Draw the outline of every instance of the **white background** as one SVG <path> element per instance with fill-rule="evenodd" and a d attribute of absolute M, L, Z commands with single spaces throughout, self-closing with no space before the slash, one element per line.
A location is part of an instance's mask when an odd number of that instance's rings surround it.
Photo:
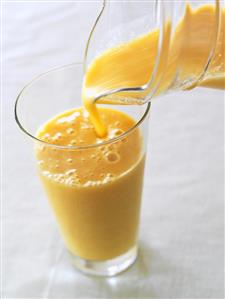
<path fill-rule="evenodd" d="M 159 298 L 190 299 L 223 298 L 224 281 L 223 270 L 224 246 L 223 155 L 224 93 L 220 91 L 205 89 L 173 94 L 158 99 L 152 105 L 149 127 L 149 136 L 148 157 L 146 169 L 140 235 L 140 250 L 139 259 L 133 267 L 120 276 L 107 279 L 81 275 L 69 263 L 53 217 L 37 178 L 30 157 L 32 149 L 26 137 L 19 130 L 15 123 L 13 112 L 16 96 L 23 86 L 36 75 L 53 67 L 77 61 L 82 61 L 84 47 L 99 4 L 94 2 L 88 3 L 76 1 L 72 3 L 3 3 L 3 137 L 3 207 L 2 211 L 3 229 L 3 277 L 2 294 L 3 298 L 130 298 Z"/>

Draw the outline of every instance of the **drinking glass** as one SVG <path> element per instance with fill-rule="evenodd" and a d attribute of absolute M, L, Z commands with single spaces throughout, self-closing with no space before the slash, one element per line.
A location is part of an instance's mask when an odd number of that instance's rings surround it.
<path fill-rule="evenodd" d="M 32 81 L 20 92 L 15 105 L 15 115 L 16 121 L 21 130 L 33 141 L 33 149 L 38 173 L 53 211 L 61 233 L 73 264 L 83 272 L 96 275 L 111 276 L 121 272 L 133 264 L 137 256 L 137 243 L 144 169 L 146 150 L 148 119 L 150 108 L 150 104 L 138 106 L 114 106 L 113 108 L 126 113 L 135 120 L 135 124 L 129 130 L 114 138 L 98 144 L 81 146 L 72 145 L 68 146 L 60 146 L 37 138 L 37 132 L 40 127 L 55 116 L 71 109 L 81 106 L 81 93 L 83 74 L 82 64 L 77 63 L 55 69 L 41 75 Z M 81 156 L 86 158 L 82 166 L 84 171 L 90 172 L 90 160 L 96 152 L 120 143 L 125 143 L 134 134 L 140 134 L 140 157 L 132 165 L 125 168 L 120 176 L 114 178 L 106 177 L 102 184 L 80 184 L 74 173 L 74 164 Z M 128 151 L 128 156 L 124 159 L 132 159 L 132 146 Z M 63 173 L 58 173 L 56 168 L 63 164 Z M 101 172 L 100 165 L 97 164 L 95 172 Z"/>

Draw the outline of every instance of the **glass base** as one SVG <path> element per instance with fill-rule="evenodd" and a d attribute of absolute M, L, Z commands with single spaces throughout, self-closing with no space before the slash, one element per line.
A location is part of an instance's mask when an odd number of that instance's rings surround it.
<path fill-rule="evenodd" d="M 69 255 L 73 265 L 79 270 L 86 274 L 89 274 L 99 276 L 113 276 L 118 274 L 124 271 L 134 263 L 137 257 L 137 246 L 134 247 L 124 254 L 117 257 L 113 259 L 104 261 L 96 261 L 86 260 L 74 255 L 69 252 Z"/>

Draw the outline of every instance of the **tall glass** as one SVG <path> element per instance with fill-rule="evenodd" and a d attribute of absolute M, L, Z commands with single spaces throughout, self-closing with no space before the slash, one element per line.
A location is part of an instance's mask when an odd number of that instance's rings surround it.
<path fill-rule="evenodd" d="M 114 106 L 113 108 L 124 112 L 132 117 L 135 121 L 135 125 L 126 132 L 114 138 L 99 144 L 80 146 L 60 146 L 39 140 L 36 136 L 39 128 L 46 122 L 62 112 L 81 106 L 81 92 L 83 73 L 82 64 L 72 64 L 48 72 L 36 78 L 23 89 L 17 99 L 15 107 L 15 115 L 17 123 L 22 131 L 34 141 L 34 150 L 38 172 L 46 193 L 55 215 L 62 236 L 73 263 L 76 267 L 84 272 L 96 275 L 111 276 L 121 272 L 133 264 L 137 256 L 137 244 L 142 190 L 147 138 L 147 121 L 149 114 L 150 104 L 139 106 Z M 74 166 L 80 158 L 85 156 L 82 166 L 83 171 L 90 172 L 90 162 L 97 152 L 112 148 L 120 143 L 127 147 L 127 161 L 132 159 L 132 149 L 127 141 L 135 134 L 140 136 L 140 156 L 125 168 L 120 176 L 112 178 L 110 174 L 104 179 L 103 183 L 91 182 L 81 185 L 74 174 Z M 101 163 L 97 164 L 95 172 L 101 172 Z M 63 165 L 63 173 L 57 171 Z"/>

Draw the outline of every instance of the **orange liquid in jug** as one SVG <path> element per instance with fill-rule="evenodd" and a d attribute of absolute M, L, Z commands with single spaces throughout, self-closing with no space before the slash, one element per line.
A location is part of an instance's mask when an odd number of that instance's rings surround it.
<path fill-rule="evenodd" d="M 224 47 L 225 39 L 224 35 L 225 15 L 225 9 L 222 10 L 221 19 L 221 24 L 216 42 L 217 27 L 215 15 L 215 7 L 211 5 L 204 5 L 194 10 L 187 4 L 184 16 L 178 24 L 172 37 L 170 23 L 165 24 L 165 29 L 158 69 L 153 82 L 146 91 L 137 93 L 131 92 L 127 94 L 129 97 L 142 98 L 149 93 L 151 89 L 158 83 L 158 87 L 155 96 L 160 94 L 172 86 L 174 88 L 185 81 L 195 81 L 201 78 L 210 57 L 211 59 L 207 71 L 207 76 L 197 83 L 201 86 L 204 86 L 225 89 L 225 83 L 224 65 L 225 53 Z M 84 105 L 90 114 L 98 135 L 103 137 L 107 129 L 103 127 L 96 107 L 93 101 L 98 95 L 103 94 L 111 90 L 126 87 L 136 87 L 141 86 L 147 83 L 151 77 L 157 57 L 159 36 L 160 32 L 157 29 L 129 42 L 107 50 L 93 60 L 88 69 L 84 80 L 82 96 Z M 117 96 L 115 95 L 111 103 L 116 105 Z M 215 50 L 213 48 L 216 43 Z M 104 98 L 100 100 L 104 102 Z"/>

